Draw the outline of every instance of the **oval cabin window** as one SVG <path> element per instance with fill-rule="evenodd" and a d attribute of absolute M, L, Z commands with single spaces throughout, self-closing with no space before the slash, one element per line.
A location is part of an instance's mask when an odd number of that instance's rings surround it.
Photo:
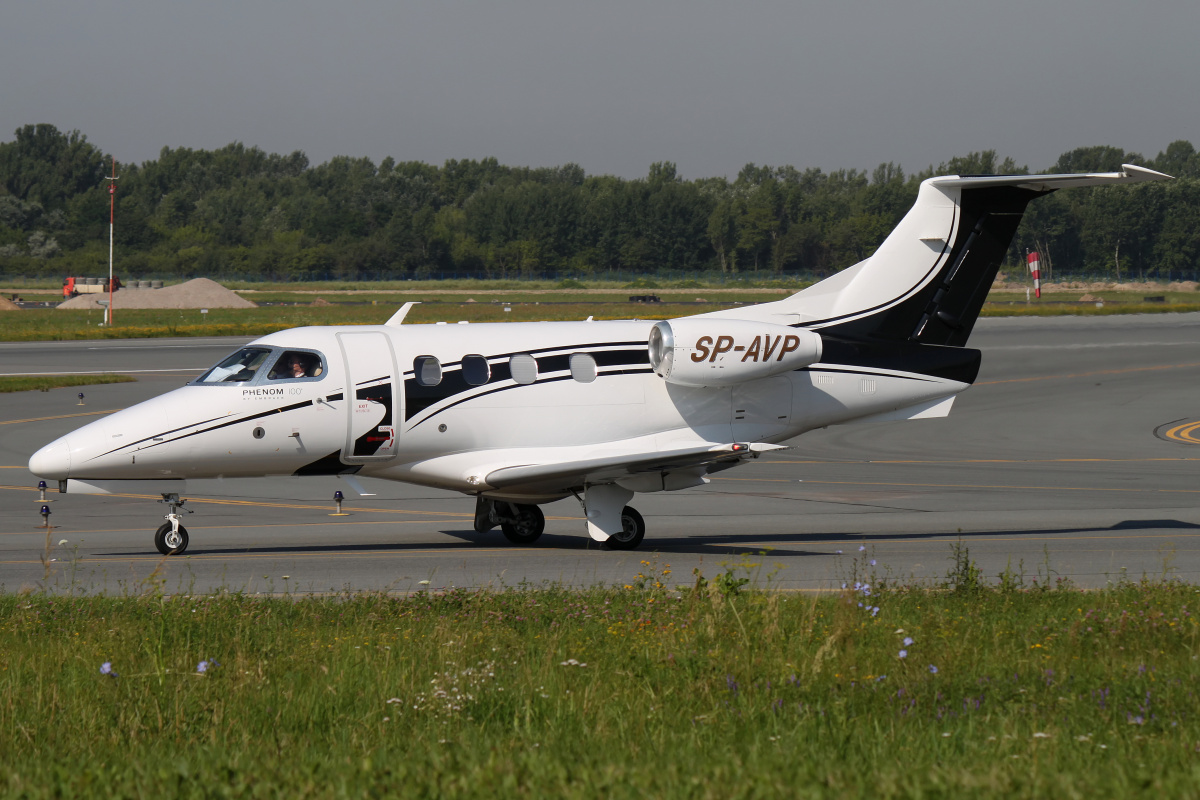
<path fill-rule="evenodd" d="M 462 370 L 464 379 L 467 384 L 473 386 L 479 386 L 487 383 L 491 378 L 490 366 L 484 355 L 465 355 L 462 360 Z"/>
<path fill-rule="evenodd" d="M 418 384 L 422 386 L 437 386 L 442 381 L 442 368 L 438 359 L 431 356 L 418 356 L 414 361 L 414 373 Z"/>
<path fill-rule="evenodd" d="M 589 383 L 594 381 L 597 376 L 597 365 L 594 358 L 589 354 L 583 354 L 577 353 L 571 355 L 569 361 L 571 374 L 574 380 L 583 383 Z"/>
<path fill-rule="evenodd" d="M 538 369 L 536 359 L 528 354 L 519 354 L 511 357 L 509 364 L 511 376 L 516 383 L 526 385 L 534 383 L 538 376 Z"/>

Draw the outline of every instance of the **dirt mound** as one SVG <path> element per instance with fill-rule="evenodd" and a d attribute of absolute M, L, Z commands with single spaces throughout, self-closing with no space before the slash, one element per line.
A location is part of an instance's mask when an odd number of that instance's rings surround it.
<path fill-rule="evenodd" d="M 19 306 L 6 298 L 0 296 L 0 311 L 17 311 L 22 310 Z"/>
<path fill-rule="evenodd" d="M 319 307 L 329 306 L 332 304 L 330 302 L 321 297 L 318 297 L 308 305 Z"/>
<path fill-rule="evenodd" d="M 118 309 L 182 309 L 211 308 L 257 308 L 256 304 L 241 297 L 234 292 L 209 279 L 198 278 L 184 283 L 159 289 L 121 289 L 113 294 L 113 308 Z M 99 299 L 108 299 L 107 294 L 86 294 L 72 298 L 59 305 L 58 309 L 100 309 Z"/>

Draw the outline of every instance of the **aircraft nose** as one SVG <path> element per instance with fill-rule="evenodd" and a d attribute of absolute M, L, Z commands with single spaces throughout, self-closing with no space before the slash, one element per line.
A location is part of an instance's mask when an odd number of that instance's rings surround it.
<path fill-rule="evenodd" d="M 63 480 L 68 478 L 71 462 L 69 445 L 65 436 L 42 448 L 33 454 L 29 461 L 29 470 L 40 478 L 55 480 Z"/>

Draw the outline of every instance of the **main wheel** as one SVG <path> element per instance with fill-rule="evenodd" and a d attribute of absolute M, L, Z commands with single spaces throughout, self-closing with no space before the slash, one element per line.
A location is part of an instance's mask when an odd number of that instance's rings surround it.
<path fill-rule="evenodd" d="M 173 530 L 172 525 L 168 522 L 158 528 L 154 537 L 155 547 L 164 555 L 174 555 L 183 553 L 187 548 L 189 541 L 187 529 L 180 524 L 177 531 Z"/>
<path fill-rule="evenodd" d="M 542 535 L 545 525 L 544 514 L 537 505 L 514 504 L 510 506 L 515 512 L 513 521 L 502 522 L 501 527 L 503 534 L 511 543 L 523 545 L 533 543 Z"/>
<path fill-rule="evenodd" d="M 611 549 L 622 550 L 632 550 L 637 548 L 643 540 L 646 528 L 641 514 L 631 507 L 627 506 L 622 509 L 622 530 L 612 536 L 605 542 Z"/>

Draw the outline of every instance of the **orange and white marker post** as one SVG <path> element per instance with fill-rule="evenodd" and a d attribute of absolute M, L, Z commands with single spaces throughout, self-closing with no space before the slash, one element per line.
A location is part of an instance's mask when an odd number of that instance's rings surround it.
<path fill-rule="evenodd" d="M 1035 297 L 1040 298 L 1040 258 L 1038 252 L 1030 252 L 1027 257 L 1029 269 L 1033 279 L 1035 293 Z"/>

